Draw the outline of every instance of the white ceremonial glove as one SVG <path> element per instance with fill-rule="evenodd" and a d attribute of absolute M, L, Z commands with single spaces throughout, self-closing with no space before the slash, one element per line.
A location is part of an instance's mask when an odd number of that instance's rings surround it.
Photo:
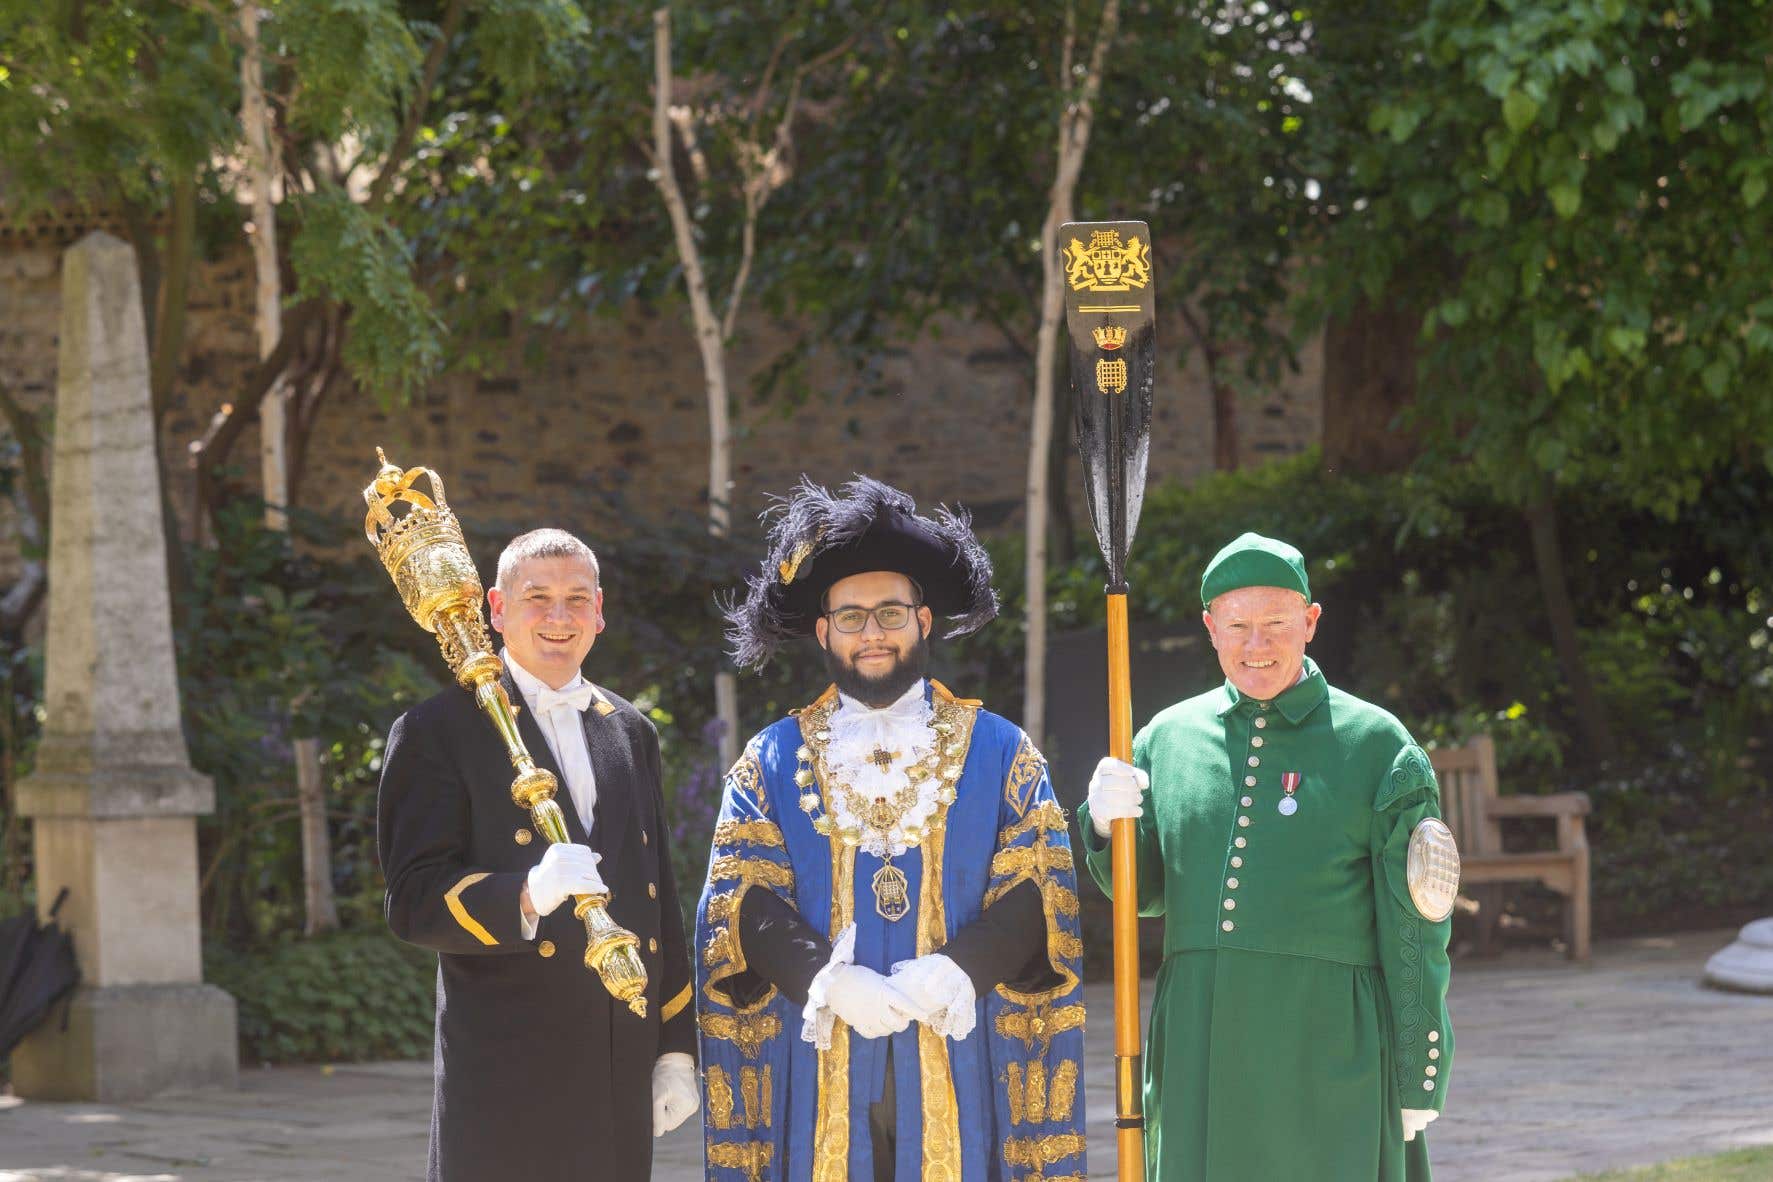
<path fill-rule="evenodd" d="M 1439 1111 L 1404 1108 L 1402 1114 L 1405 1143 L 1411 1141 L 1440 1115 Z"/>
<path fill-rule="evenodd" d="M 1149 774 L 1129 763 L 1110 756 L 1102 759 L 1096 767 L 1088 786 L 1088 803 L 1092 824 L 1098 836 L 1105 839 L 1110 836 L 1113 821 L 1119 819 L 1139 819 L 1143 813 L 1142 797 L 1149 785 Z"/>
<path fill-rule="evenodd" d="M 669 1052 L 659 1057 L 654 1066 L 652 1078 L 653 1108 L 653 1133 L 656 1138 L 672 1131 L 700 1107 L 699 1076 L 692 1056 L 682 1052 Z"/>
<path fill-rule="evenodd" d="M 970 978 L 953 960 L 939 952 L 895 964 L 889 981 L 917 1011 L 916 1018 L 940 1036 L 963 1040 L 971 1033 L 976 1023 L 976 994 Z"/>
<path fill-rule="evenodd" d="M 826 991 L 826 1003 L 833 1013 L 863 1038 L 880 1038 L 903 1031 L 916 1018 L 916 1009 L 890 982 L 888 978 L 865 966 L 846 964 L 832 967 Z"/>
<path fill-rule="evenodd" d="M 855 930 L 853 923 L 840 934 L 828 964 L 816 974 L 810 985 L 803 1013 L 802 1039 L 822 1050 L 829 1049 L 834 1018 L 843 1021 L 862 1038 L 877 1038 L 901 1032 L 917 1017 L 916 1008 L 892 985 L 888 978 L 873 970 L 853 963 Z"/>
<path fill-rule="evenodd" d="M 527 885 L 531 907 L 541 916 L 549 915 L 571 896 L 583 894 L 608 893 L 598 869 L 601 855 L 586 845 L 561 843 L 549 846 L 539 863 L 527 875 Z"/>

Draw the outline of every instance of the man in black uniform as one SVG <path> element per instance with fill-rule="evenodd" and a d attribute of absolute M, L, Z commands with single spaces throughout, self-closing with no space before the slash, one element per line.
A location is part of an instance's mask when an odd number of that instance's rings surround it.
<path fill-rule="evenodd" d="M 429 1179 L 438 1182 L 640 1180 L 650 1176 L 652 1138 L 676 1127 L 699 1106 L 690 962 L 667 844 L 658 738 L 652 723 L 629 703 L 584 679 L 579 668 L 604 624 L 596 558 L 584 543 L 562 530 L 544 529 L 519 536 L 501 554 L 496 585 L 488 591 L 492 626 L 504 636 L 505 685 L 530 754 L 561 781 L 559 797 L 573 844 L 549 845 L 532 833 L 528 813 L 510 798 L 513 770 L 498 734 L 467 691 L 453 686 L 396 720 L 387 743 L 378 807 L 379 847 L 387 882 L 386 917 L 396 936 L 440 953 Z M 571 896 L 607 889 L 612 919 L 638 936 L 648 976 L 646 1018 L 637 1018 L 584 966 L 585 926 L 572 915 Z"/>

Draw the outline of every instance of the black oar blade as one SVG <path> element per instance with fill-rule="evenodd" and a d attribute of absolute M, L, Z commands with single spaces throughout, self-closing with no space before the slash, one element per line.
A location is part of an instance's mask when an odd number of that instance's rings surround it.
<path fill-rule="evenodd" d="M 1155 352 L 1155 290 L 1150 235 L 1143 221 L 1065 223 L 1060 231 L 1077 444 L 1082 455 L 1091 520 L 1109 570 L 1111 586 L 1124 583 L 1124 567 L 1142 505 L 1149 446 Z"/>

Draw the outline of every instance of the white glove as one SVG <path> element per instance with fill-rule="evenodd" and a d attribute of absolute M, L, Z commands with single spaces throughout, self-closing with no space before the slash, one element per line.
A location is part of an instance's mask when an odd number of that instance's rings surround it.
<path fill-rule="evenodd" d="M 1439 1111 L 1404 1108 L 1402 1112 L 1404 1139 L 1407 1142 L 1413 1141 L 1419 1132 L 1423 1131 L 1429 1123 L 1433 1121 L 1440 1115 Z"/>
<path fill-rule="evenodd" d="M 889 981 L 917 1011 L 916 1018 L 940 1036 L 963 1040 L 970 1034 L 976 1023 L 976 994 L 970 978 L 953 960 L 939 952 L 895 964 Z"/>
<path fill-rule="evenodd" d="M 917 1008 L 896 989 L 887 977 L 865 966 L 846 964 L 831 967 L 825 995 L 827 1007 L 862 1038 L 879 1038 L 903 1031 L 917 1017 Z"/>
<path fill-rule="evenodd" d="M 1148 773 L 1131 764 L 1110 756 L 1102 759 L 1097 766 L 1088 785 L 1088 804 L 1092 824 L 1098 836 L 1105 839 L 1110 836 L 1112 821 L 1119 819 L 1138 819 L 1143 815 L 1142 797 L 1149 785 Z"/>
<path fill-rule="evenodd" d="M 527 875 L 527 885 L 531 907 L 541 916 L 549 915 L 572 895 L 608 893 L 598 870 L 601 855 L 586 845 L 560 843 L 549 846 L 539 863 Z"/>
<path fill-rule="evenodd" d="M 655 1063 L 652 1079 L 653 1109 L 653 1133 L 656 1138 L 672 1131 L 700 1107 L 699 1077 L 692 1056 L 682 1052 L 669 1052 L 659 1057 Z"/>
<path fill-rule="evenodd" d="M 855 925 L 850 925 L 838 937 L 829 963 L 812 979 L 803 1013 L 802 1039 L 823 1050 L 829 1049 L 833 1020 L 840 1019 L 862 1038 L 877 1038 L 901 1032 L 917 1017 L 917 1010 L 886 978 L 872 969 L 854 964 Z"/>

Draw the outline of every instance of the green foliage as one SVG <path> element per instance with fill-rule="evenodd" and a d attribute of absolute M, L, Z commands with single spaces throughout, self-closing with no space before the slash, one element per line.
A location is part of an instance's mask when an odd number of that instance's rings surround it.
<path fill-rule="evenodd" d="M 300 297 L 330 299 L 352 310 L 351 329 L 342 354 L 361 386 L 388 402 L 404 398 L 439 369 L 441 363 L 443 326 L 412 275 L 410 254 L 398 231 L 383 218 L 338 190 L 307 195 L 300 201 L 301 233 L 290 246 Z"/>
<path fill-rule="evenodd" d="M 262 41 L 282 60 L 298 63 L 300 90 L 289 103 L 290 122 L 302 132 L 333 141 L 346 133 L 385 143 L 399 118 L 399 96 L 411 88 L 420 58 L 418 40 L 396 3 L 386 0 L 283 0 L 270 9 L 273 18 L 263 26 Z"/>
<path fill-rule="evenodd" d="M 1439 455 L 1473 457 L 1505 496 L 1526 501 L 1547 473 L 1574 486 L 1611 481 L 1631 502 L 1670 516 L 1700 495 L 1709 472 L 1735 458 L 1773 464 L 1773 302 L 1742 252 L 1773 229 L 1764 195 L 1773 158 L 1773 95 L 1763 66 L 1773 42 L 1765 4 L 1697 4 L 1682 8 L 1626 1 L 1479 6 L 1437 1 L 1398 6 L 1404 37 L 1373 45 L 1366 139 L 1350 138 L 1335 198 L 1345 212 L 1330 231 L 1320 285 L 1344 299 L 1386 291 L 1426 310 L 1424 374 L 1417 413 Z"/>
<path fill-rule="evenodd" d="M 170 5 L 90 5 L 67 0 L 39 4 L 8 2 L 0 11 L 0 157 L 6 160 L 6 184 L 0 192 L 0 212 L 17 215 L 69 196 L 107 203 L 119 196 L 142 203 L 163 201 L 168 170 L 191 172 L 203 167 L 214 144 L 231 143 L 238 134 L 237 72 L 222 28 L 198 8 Z"/>
<path fill-rule="evenodd" d="M 435 955 L 398 942 L 381 930 L 336 933 L 305 939 L 288 939 L 238 950 L 207 943 L 204 952 L 204 978 L 230 992 L 237 1001 L 241 1058 L 247 1063 L 341 1062 L 429 1057 L 432 1048 L 436 965 Z"/>
<path fill-rule="evenodd" d="M 581 8 L 570 0 L 486 0 L 478 6 L 480 15 L 473 34 L 473 47 L 481 65 L 491 77 L 499 80 L 507 90 L 521 94 L 539 89 L 570 69 L 577 50 L 589 32 L 590 24 Z"/>
<path fill-rule="evenodd" d="M 318 737 L 333 841 L 333 877 L 343 924 L 380 925 L 381 880 L 375 853 L 374 799 L 381 747 L 389 725 L 401 710 L 434 692 L 444 671 L 427 635 L 410 623 L 384 574 L 370 559 L 330 565 L 294 558 L 286 538 L 261 526 L 262 507 L 242 501 L 219 519 L 217 550 L 198 554 L 177 634 L 182 700 L 193 764 L 215 778 L 217 810 L 200 822 L 205 927 L 212 935 L 244 943 L 260 943 L 302 927 L 303 905 L 291 740 L 304 735 Z M 293 523 L 299 532 L 315 526 L 300 515 Z"/>

